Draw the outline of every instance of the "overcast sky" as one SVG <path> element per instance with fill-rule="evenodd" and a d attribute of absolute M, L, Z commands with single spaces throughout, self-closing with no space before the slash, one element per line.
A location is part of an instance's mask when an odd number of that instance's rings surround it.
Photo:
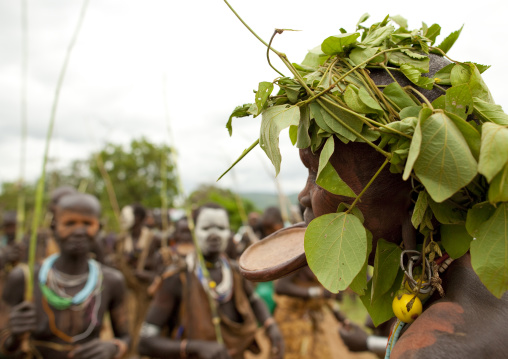
<path fill-rule="evenodd" d="M 253 92 L 260 81 L 271 81 L 278 76 L 266 63 L 266 49 L 239 21 L 222 0 L 175 1 L 161 0 L 91 0 L 76 45 L 72 54 L 60 97 L 50 155 L 60 167 L 75 159 L 85 158 L 107 142 L 126 143 L 145 135 L 150 141 L 174 145 L 179 153 L 180 172 L 187 191 L 193 190 L 200 184 L 211 183 L 258 137 L 259 119 L 245 118 L 233 122 L 234 135 L 230 138 L 224 125 L 235 106 L 254 101 Z M 303 30 L 278 35 L 272 44 L 276 49 L 285 53 L 292 62 L 301 62 L 308 50 L 320 44 L 326 37 L 338 34 L 341 27 L 353 33 L 357 21 L 364 12 L 372 15 L 367 24 L 380 21 L 387 15 L 401 15 L 408 19 L 410 28 L 419 28 L 422 22 L 440 24 L 443 29 L 438 41 L 465 24 L 460 38 L 449 54 L 454 60 L 475 62 L 493 66 L 483 76 L 498 104 L 508 109 L 508 92 L 502 89 L 508 78 L 501 68 L 508 58 L 506 20 L 508 5 L 505 1 L 484 1 L 474 4 L 456 1 L 394 2 L 368 1 L 232 0 L 229 2 L 258 35 L 268 41 L 275 28 Z M 59 0 L 28 0 L 28 129 L 26 179 L 33 180 L 40 174 L 45 139 L 58 76 L 82 6 L 82 1 Z M 19 176 L 22 41 L 20 1 L 6 0 L 0 2 L 0 181 L 15 181 Z M 229 175 L 219 182 L 220 186 L 242 191 L 275 191 L 272 166 L 259 148 L 237 165 L 233 176 Z M 279 180 L 286 194 L 298 192 L 305 184 L 306 172 L 300 163 L 297 150 L 291 146 L 286 130 L 281 137 L 282 165 Z M 175 141 L 170 143 L 164 112 L 164 103 L 168 105 L 170 122 Z M 274 65 L 286 75 L 290 72 L 272 55 Z M 166 77 L 166 97 L 163 91 Z"/>

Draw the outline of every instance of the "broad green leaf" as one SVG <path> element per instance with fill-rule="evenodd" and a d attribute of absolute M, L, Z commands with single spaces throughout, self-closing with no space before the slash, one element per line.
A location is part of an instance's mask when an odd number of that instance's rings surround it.
<path fill-rule="evenodd" d="M 417 228 L 422 222 L 426 211 L 428 206 L 428 201 L 429 197 L 426 191 L 420 191 L 418 195 L 418 197 L 414 207 L 412 216 L 411 221 L 414 227 Z"/>
<path fill-rule="evenodd" d="M 432 102 L 432 105 L 434 109 L 440 109 L 444 110 L 445 108 L 445 97 L 446 96 L 442 95 L 440 96 Z"/>
<path fill-rule="evenodd" d="M 442 68 L 439 71 L 438 70 L 434 76 L 435 80 L 436 83 L 440 85 L 451 85 L 451 72 L 455 65 L 454 63 L 451 63 Z"/>
<path fill-rule="evenodd" d="M 361 35 L 358 33 L 344 33 L 337 35 L 331 36 L 324 40 L 321 45 L 321 49 L 325 54 L 330 55 L 335 55 L 344 52 L 346 48 L 355 43 L 356 43 L 356 39 Z"/>
<path fill-rule="evenodd" d="M 459 225 L 443 224 L 440 226 L 441 242 L 444 248 L 451 258 L 457 259 L 463 255 L 469 250 L 471 241 L 473 239 L 466 230 L 465 225 Z"/>
<path fill-rule="evenodd" d="M 326 140 L 326 141 L 323 147 L 322 148 L 319 158 L 319 164 L 316 178 L 319 179 L 320 176 L 322 171 L 325 166 L 325 165 L 329 163 L 329 160 L 333 153 L 335 148 L 333 135 Z"/>
<path fill-rule="evenodd" d="M 363 45 L 370 47 L 375 47 L 381 45 L 384 41 L 386 39 L 392 34 L 395 29 L 393 26 L 385 26 L 377 29 L 369 33 L 366 37 L 362 42 L 362 46 Z"/>
<path fill-rule="evenodd" d="M 450 73 L 450 79 L 452 86 L 456 86 L 469 83 L 471 76 L 471 68 L 466 64 L 460 64 L 460 63 L 454 65 Z"/>
<path fill-rule="evenodd" d="M 367 249 L 367 237 L 365 229 L 359 219 L 353 215 L 342 212 L 340 213 L 326 214 L 316 218 L 309 224 L 305 233 L 304 247 L 309 267 L 326 289 L 330 291 L 336 293 L 347 288 L 363 267 L 365 261 Z"/>
<path fill-rule="evenodd" d="M 321 113 L 325 122 L 333 131 L 333 133 L 336 133 L 346 138 L 351 141 L 356 140 L 357 136 L 347 128 L 343 125 L 345 124 L 347 125 L 360 134 L 364 123 L 359 119 L 359 118 L 344 110 L 338 107 L 327 104 L 323 104 L 321 108 Z M 340 120 L 340 122 L 332 116 L 332 114 Z"/>
<path fill-rule="evenodd" d="M 268 98 L 273 90 L 274 86 L 273 83 L 269 82 L 260 82 L 259 85 L 258 90 L 256 94 L 255 102 L 258 110 L 256 116 L 259 115 L 265 106 Z"/>
<path fill-rule="evenodd" d="M 414 171 L 434 201 L 439 203 L 449 198 L 456 192 L 469 183 L 477 175 L 477 163 L 472 154 L 467 143 L 459 130 L 450 118 L 443 113 L 437 112 L 421 123 L 422 137 L 422 142 L 419 156 L 414 165 Z"/>
<path fill-rule="evenodd" d="M 402 250 L 397 244 L 386 241 L 383 239 L 379 239 L 377 243 L 374 267 L 374 273 L 372 281 L 372 293 L 371 302 L 374 303 L 391 288 L 397 276 L 400 266 L 400 257 Z"/>
<path fill-rule="evenodd" d="M 342 180 L 334 168 L 328 161 L 321 171 L 321 175 L 316 180 L 316 184 L 323 188 L 329 192 L 338 195 L 355 198 L 356 195 L 347 184 L 347 183 Z"/>
<path fill-rule="evenodd" d="M 323 117 L 323 113 L 324 111 L 326 115 L 327 114 L 318 103 L 314 102 L 310 102 L 310 113 L 311 119 L 314 119 L 319 127 L 320 128 L 329 133 L 333 133 L 334 132 L 326 123 Z"/>
<path fill-rule="evenodd" d="M 472 153 L 476 160 L 478 160 L 480 155 L 481 141 L 481 136 L 479 132 L 468 122 L 458 116 L 451 113 L 445 111 L 445 113 L 454 123 L 462 134 L 468 145 Z"/>
<path fill-rule="evenodd" d="M 429 90 L 433 88 L 434 80 L 430 78 L 422 76 L 420 69 L 417 68 L 409 64 L 401 64 L 400 69 L 405 76 L 413 83 L 418 86 Z"/>
<path fill-rule="evenodd" d="M 427 30 L 425 34 L 425 38 L 426 36 L 430 41 L 431 39 L 431 44 L 432 46 L 435 42 L 438 35 L 439 36 L 441 29 L 441 27 L 437 24 L 432 24 Z"/>
<path fill-rule="evenodd" d="M 398 25 L 403 28 L 407 28 L 408 26 L 407 19 L 406 19 L 400 15 L 396 15 L 394 16 L 390 16 L 391 21 L 392 20 Z"/>
<path fill-rule="evenodd" d="M 496 123 L 487 122 L 482 125 L 481 146 L 480 156 L 478 166 L 478 172 L 485 176 L 488 182 L 490 183 L 496 174 L 499 173 L 508 161 L 508 127 L 495 124 Z"/>
<path fill-rule="evenodd" d="M 359 29 L 360 25 L 361 24 L 367 20 L 370 16 L 368 13 L 364 13 L 360 18 L 357 23 L 356 26 L 357 29 Z"/>
<path fill-rule="evenodd" d="M 447 53 L 451 48 L 454 44 L 458 38 L 462 30 L 463 26 L 458 30 L 453 32 L 444 39 L 444 40 L 436 47 L 440 49 L 445 53 Z M 441 52 L 435 52 L 440 55 L 441 55 Z"/>
<path fill-rule="evenodd" d="M 401 120 L 403 120 L 406 118 L 413 117 L 418 118 L 420 111 L 422 108 L 422 106 L 410 106 L 401 110 L 399 114 Z"/>
<path fill-rule="evenodd" d="M 360 271 L 357 275 L 353 280 L 349 287 L 350 289 L 358 295 L 364 295 L 367 288 L 367 282 L 368 278 L 367 274 L 368 268 L 368 259 L 369 255 L 372 250 L 372 235 L 370 231 L 366 230 L 367 236 L 367 253 L 364 265 Z"/>
<path fill-rule="evenodd" d="M 417 105 L 398 83 L 394 82 L 385 87 L 383 94 L 387 97 L 399 107 L 399 110 L 409 106 L 415 106 Z"/>
<path fill-rule="evenodd" d="M 275 167 L 276 175 L 280 172 L 281 155 L 279 148 L 279 135 L 282 130 L 292 125 L 297 127 L 300 119 L 300 112 L 298 106 L 291 106 L 281 105 L 271 107 L 262 112 L 262 118 L 259 142 L 261 147 L 265 152 Z"/>
<path fill-rule="evenodd" d="M 302 65 L 312 67 L 317 69 L 320 65 L 321 65 L 327 60 L 329 56 L 323 53 L 321 49 L 321 46 L 316 46 L 316 47 L 309 51 L 305 57 L 302 63 Z"/>
<path fill-rule="evenodd" d="M 490 185 L 488 192 L 488 198 L 491 203 L 504 202 L 508 202 L 508 160 L 507 163 L 504 167 L 503 170 L 498 173 L 493 179 Z"/>
<path fill-rule="evenodd" d="M 418 121 L 415 128 L 412 140 L 410 146 L 408 155 L 403 174 L 403 180 L 407 180 L 412 172 L 414 165 L 420 153 L 422 138 L 421 123 L 425 120 L 432 115 L 432 109 L 424 108 L 420 111 Z"/>
<path fill-rule="evenodd" d="M 473 98 L 474 104 L 474 109 L 473 113 L 480 119 L 485 122 L 492 122 L 496 123 L 500 125 L 508 125 L 508 115 L 503 111 L 501 106 L 484 101 L 479 98 L 475 97 Z"/>
<path fill-rule="evenodd" d="M 289 126 L 289 134 L 290 140 L 293 146 L 295 145 L 297 141 L 298 131 L 298 126 L 294 126 L 293 125 Z"/>
<path fill-rule="evenodd" d="M 374 98 L 372 98 L 368 91 L 363 87 L 362 86 L 359 90 L 358 94 L 362 103 L 369 108 L 369 112 L 367 113 L 376 113 L 380 115 L 381 115 L 385 112 L 384 111 L 379 104 Z"/>
<path fill-rule="evenodd" d="M 408 56 L 413 59 L 426 61 L 428 60 L 428 56 L 412 51 L 408 49 L 401 49 L 400 51 Z M 414 66 L 417 67 L 419 66 Z"/>
<path fill-rule="evenodd" d="M 364 295 L 360 297 L 361 300 L 368 312 L 375 326 L 377 326 L 394 317 L 392 306 L 393 299 L 402 282 L 404 274 L 400 269 L 395 280 L 392 287 L 380 298 L 374 303 L 371 302 L 372 279 L 368 282 L 366 291 Z"/>
<path fill-rule="evenodd" d="M 469 114 L 471 114 L 473 110 L 473 100 L 469 85 L 467 84 L 461 84 L 463 85 L 454 86 L 450 88 L 446 91 L 445 100 L 445 110 L 457 115 L 465 120 Z"/>
<path fill-rule="evenodd" d="M 297 136 L 297 140 L 296 144 L 297 148 L 302 149 L 309 147 L 311 144 L 311 139 L 309 135 L 310 119 L 310 108 L 309 104 L 304 106 L 300 106 L 300 120 L 298 126 Z"/>
<path fill-rule="evenodd" d="M 480 73 L 481 74 L 491 67 L 491 65 L 484 65 L 476 63 L 473 64 L 478 68 L 478 69 Z"/>
<path fill-rule="evenodd" d="M 493 98 L 478 69 L 473 62 L 469 64 L 471 71 L 471 76 L 469 84 L 471 91 L 473 97 L 477 97 L 489 103 L 494 103 Z"/>
<path fill-rule="evenodd" d="M 471 263 L 473 268 L 482 282 L 492 294 L 499 298 L 503 295 L 508 288 L 508 203 L 500 203 L 493 215 L 484 223 L 480 227 L 476 239 L 471 242 Z"/>
<path fill-rule="evenodd" d="M 378 51 L 380 49 L 377 47 L 368 47 L 366 48 L 356 48 L 352 50 L 349 56 L 349 57 L 353 62 L 356 66 L 357 66 L 363 63 L 374 56 Z M 363 64 L 360 68 L 364 68 L 367 64 Z"/>
<path fill-rule="evenodd" d="M 227 121 L 226 127 L 228 130 L 230 136 L 232 136 L 232 119 L 235 117 L 244 117 L 252 115 L 248 112 L 248 111 L 252 104 L 245 104 L 241 106 L 237 106 L 233 111 L 229 118 L 228 123 Z"/>
<path fill-rule="evenodd" d="M 450 201 L 444 201 L 440 203 L 436 203 L 432 198 L 429 198 L 428 203 L 435 217 L 440 223 L 445 224 L 461 224 L 465 223 L 467 213 L 454 203 Z"/>
<path fill-rule="evenodd" d="M 429 72 L 429 65 L 430 59 L 426 56 L 422 59 L 416 59 L 403 53 L 404 52 L 395 51 L 389 54 L 389 62 L 395 65 L 400 66 L 405 65 L 410 65 L 419 71 L 419 73 L 425 73 Z"/>
<path fill-rule="evenodd" d="M 367 106 L 361 101 L 359 96 L 358 93 L 358 89 L 353 85 L 348 85 L 344 94 L 344 100 L 347 106 L 354 111 L 357 112 L 365 114 L 369 113 L 370 110 L 368 106 Z"/>
<path fill-rule="evenodd" d="M 347 203 L 343 202 L 341 202 L 338 207 L 336 211 L 336 213 L 343 212 L 348 212 L 358 217 L 362 224 L 363 224 L 365 219 L 360 209 L 356 206 L 351 209 L 351 205 Z M 367 237 L 372 236 L 371 232 L 366 229 L 367 233 Z"/>
<path fill-rule="evenodd" d="M 478 235 L 478 231 L 481 225 L 489 219 L 494 213 L 496 208 L 487 202 L 483 202 L 473 206 L 473 207 L 468 210 L 466 221 L 466 228 L 468 232 L 472 237 L 476 237 Z"/>

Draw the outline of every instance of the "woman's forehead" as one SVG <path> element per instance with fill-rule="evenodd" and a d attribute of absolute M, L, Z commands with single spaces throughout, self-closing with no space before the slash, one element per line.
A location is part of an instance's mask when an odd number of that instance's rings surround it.
<path fill-rule="evenodd" d="M 305 167 L 312 170 L 317 171 L 319 164 L 319 155 L 315 154 L 313 154 L 311 149 L 310 148 L 300 149 L 300 158 L 302 162 Z"/>
<path fill-rule="evenodd" d="M 222 224 L 225 223 L 229 223 L 227 212 L 223 209 L 217 208 L 202 208 L 197 218 L 197 225 L 201 224 L 218 223 Z"/>

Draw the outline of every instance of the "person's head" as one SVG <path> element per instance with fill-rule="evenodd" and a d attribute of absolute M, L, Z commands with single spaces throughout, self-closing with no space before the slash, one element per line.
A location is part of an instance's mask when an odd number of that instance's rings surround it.
<path fill-rule="evenodd" d="M 274 207 L 269 207 L 264 211 L 262 216 L 260 220 L 261 228 L 263 236 L 267 236 L 284 227 L 284 223 L 281 212 L 279 208 L 272 206 Z"/>
<path fill-rule="evenodd" d="M 195 224 L 195 234 L 197 242 L 204 256 L 209 257 L 217 256 L 225 251 L 231 234 L 230 230 L 229 217 L 227 212 L 221 205 L 210 203 L 200 207 L 194 212 L 193 216 Z"/>
<path fill-rule="evenodd" d="M 122 208 L 120 218 L 120 225 L 123 230 L 129 230 L 137 226 L 141 226 L 146 218 L 146 211 L 142 205 L 136 204 L 132 204 L 126 206 Z"/>
<path fill-rule="evenodd" d="M 17 216 L 15 211 L 8 211 L 3 214 L 3 215 L 1 228 L 9 243 L 15 239 L 16 231 Z"/>
<path fill-rule="evenodd" d="M 55 210 L 54 226 L 53 227 L 54 236 L 60 248 L 62 255 L 77 256 L 88 255 L 92 247 L 93 243 L 100 229 L 100 220 L 101 207 L 97 198 L 88 194 L 76 193 L 64 196 L 59 200 Z"/>
<path fill-rule="evenodd" d="M 192 243 L 192 235 L 189 228 L 188 221 L 186 217 L 181 218 L 175 222 L 175 227 L 174 231 L 172 235 L 172 239 L 176 244 L 183 243 Z"/>
<path fill-rule="evenodd" d="M 78 193 L 78 192 L 74 187 L 65 185 L 66 186 L 61 186 L 52 191 L 50 195 L 50 201 L 48 205 L 48 210 L 52 213 L 54 214 L 59 201 L 61 198 L 67 195 L 72 194 Z"/>

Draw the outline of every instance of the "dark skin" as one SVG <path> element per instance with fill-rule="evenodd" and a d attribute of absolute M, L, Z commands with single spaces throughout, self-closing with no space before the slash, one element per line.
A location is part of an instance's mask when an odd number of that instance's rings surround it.
<path fill-rule="evenodd" d="M 508 329 L 508 294 L 499 299 L 495 298 L 482 284 L 472 268 L 469 253 L 452 263 L 442 278 L 446 296 L 442 298 L 436 293 L 425 304 L 423 314 L 412 324 L 406 327 L 392 352 L 391 359 L 408 358 L 436 358 L 445 356 L 449 359 L 456 358 L 508 358 L 508 342 L 504 339 Z M 393 175 L 386 169 L 366 193 L 358 207 L 362 210 L 365 217 L 365 226 L 373 233 L 373 249 L 369 257 L 369 264 L 373 264 L 377 240 L 383 238 L 394 243 L 400 244 L 411 230 L 407 223 L 411 208 L 409 199 L 410 191 L 410 183 L 403 182 L 399 175 Z M 384 158 L 366 145 L 361 143 L 351 143 L 346 145 L 336 140 L 335 151 L 331 159 L 332 164 L 342 179 L 358 194 L 372 175 L 380 166 Z M 300 150 L 301 161 L 310 170 L 306 187 L 299 195 L 300 203 L 306 207 L 304 216 L 307 224 L 315 217 L 328 213 L 334 213 L 341 202 L 351 203 L 351 199 L 331 194 L 318 186 L 315 182 L 319 156 L 309 149 Z"/>
<path fill-rule="evenodd" d="M 16 228 L 15 218 L 10 221 L 5 221 L 3 224 L 3 233 L 7 239 L 7 243 L 5 247 L 0 248 L 0 268 L 3 268 L 8 265 L 15 265 L 20 260 L 22 253 L 23 249 L 22 245 L 15 242 Z"/>
<path fill-rule="evenodd" d="M 90 248 L 99 228 L 100 205 L 94 197 L 81 194 L 68 195 L 60 201 L 56 212 L 54 235 L 60 248 L 60 257 L 54 262 L 54 268 L 64 274 L 77 275 L 88 272 L 88 260 Z M 113 331 L 116 339 L 121 340 L 127 347 L 129 343 L 128 325 L 124 298 L 126 290 L 125 283 L 121 274 L 112 268 L 101 266 L 103 279 L 100 305 L 97 316 L 98 322 L 89 336 L 72 344 L 72 349 L 67 347 L 62 351 L 58 351 L 41 346 L 36 346 L 43 358 L 107 359 L 114 358 L 120 347 L 111 341 L 106 341 L 99 338 L 103 317 L 109 310 Z M 28 331 L 33 339 L 67 346 L 71 343 L 66 342 L 53 333 L 50 328 L 48 316 L 44 312 L 41 292 L 37 284 L 38 270 L 33 274 L 36 281 L 34 288 L 34 302 L 25 302 L 25 277 L 22 270 L 18 268 L 11 272 L 4 291 L 3 300 L 11 307 L 8 328 L 11 334 L 5 341 L 5 349 L 12 351 L 19 349 L 23 337 Z M 84 332 L 90 324 L 87 314 L 82 310 L 83 319 L 78 332 Z M 83 288 L 83 284 L 68 290 L 68 295 L 74 295 Z M 53 310 L 55 317 L 55 323 L 60 323 L 61 316 L 64 311 Z"/>
<path fill-rule="evenodd" d="M 154 299 L 148 312 L 145 322 L 161 328 L 168 326 L 170 331 L 177 325 L 180 305 L 182 298 L 182 283 L 178 274 L 164 280 L 160 289 Z M 141 337 L 138 353 L 152 357 L 180 357 L 180 340 L 159 336 Z M 187 356 L 206 359 L 227 359 L 231 357 L 226 347 L 213 341 L 189 340 L 186 347 Z M 258 297 L 252 295 L 254 290 L 250 282 L 244 281 L 244 288 L 256 318 L 259 323 L 264 323 L 270 315 L 264 302 Z M 277 354 L 271 358 L 277 359 L 283 357 L 283 346 L 281 334 L 275 323 L 267 327 L 266 333 L 272 344 L 272 352 Z M 240 322 L 241 317 L 234 304 L 233 298 L 225 303 L 220 303 L 218 309 L 233 321 Z M 220 262 L 222 251 L 216 245 L 204 258 L 209 263 L 214 264 Z M 222 271 L 220 267 L 209 269 L 210 278 L 219 284 L 222 280 Z M 211 235 L 206 239 L 215 242 L 219 239 Z"/>

